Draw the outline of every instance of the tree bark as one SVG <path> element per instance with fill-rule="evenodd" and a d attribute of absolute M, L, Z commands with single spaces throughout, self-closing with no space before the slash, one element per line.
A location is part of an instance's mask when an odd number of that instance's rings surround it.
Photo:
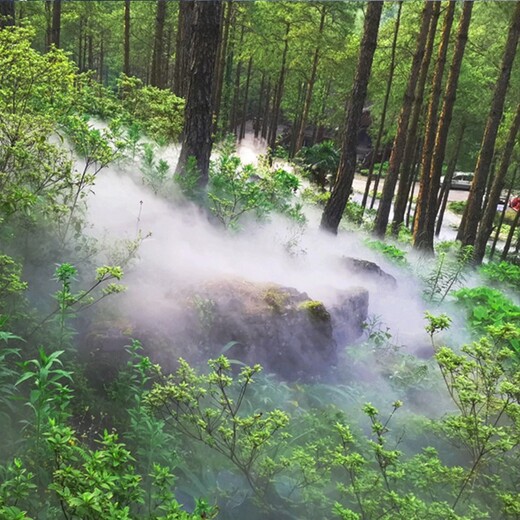
<path fill-rule="evenodd" d="M 448 135 L 452 119 L 462 62 L 468 37 L 468 31 L 472 13 L 473 1 L 465 1 L 457 32 L 457 38 L 444 94 L 444 99 L 437 127 L 429 129 L 436 140 L 432 151 L 424 160 L 423 175 L 428 176 L 428 183 L 425 177 L 425 186 L 420 206 L 421 214 L 416 224 L 414 232 L 414 247 L 421 250 L 433 251 L 433 245 L 435 229 L 435 219 L 438 207 L 438 195 Z"/>
<path fill-rule="evenodd" d="M 242 60 L 239 60 L 235 72 L 235 80 L 234 85 L 232 107 L 231 116 L 231 120 L 229 130 L 233 132 L 236 136 L 237 131 L 238 119 L 238 108 L 240 96 L 240 85 L 242 70 Z M 243 43 L 244 35 L 244 26 L 242 26 L 240 36 L 239 44 L 239 48 L 241 48 Z"/>
<path fill-rule="evenodd" d="M 509 251 L 518 223 L 520 219 L 520 211 L 517 211 L 514 220 L 511 226 L 501 256 L 501 260 L 503 261 L 507 260 L 507 258 Z"/>
<path fill-rule="evenodd" d="M 271 81 L 269 78 L 268 81 L 265 99 L 266 99 L 265 103 L 265 107 L 263 113 L 262 125 L 261 130 L 261 137 L 267 140 L 268 130 L 268 126 L 270 110 L 271 98 Z"/>
<path fill-rule="evenodd" d="M 508 208 L 508 204 L 514 187 L 516 178 L 520 170 L 520 165 L 517 165 L 512 177 L 509 187 L 508 191 L 500 217 L 498 225 L 496 229 L 495 235 L 491 249 L 489 259 L 492 260 L 494 256 L 496 250 L 496 246 L 499 239 L 500 233 L 505 217 Z"/>
<path fill-rule="evenodd" d="M 324 30 L 325 21 L 327 13 L 327 6 L 324 2 L 321 6 L 321 13 L 318 34 L 318 42 L 314 53 L 310 77 L 308 82 L 302 115 L 299 128 L 298 135 L 295 145 L 293 156 L 302 148 L 304 140 L 306 126 L 312 101 L 313 92 L 316 79 L 320 53 L 322 35 Z"/>
<path fill-rule="evenodd" d="M 463 121 L 459 129 L 454 150 L 450 159 L 441 191 L 438 199 L 436 208 L 437 220 L 435 230 L 435 235 L 439 236 L 442 226 L 444 215 L 446 209 L 449 196 L 451 181 L 453 177 L 460 152 L 466 127 L 465 121 Z"/>
<path fill-rule="evenodd" d="M 192 21 L 194 6 L 193 0 L 180 0 L 179 5 L 178 22 L 177 26 L 176 45 L 175 70 L 174 77 L 174 93 L 180 97 L 185 98 L 187 93 L 189 76 L 189 61 L 191 34 Z"/>
<path fill-rule="evenodd" d="M 380 124 L 371 160 L 366 184 L 362 201 L 362 205 L 363 211 L 366 207 L 368 198 L 373 177 L 373 173 L 375 164 L 375 160 L 379 152 L 386 122 L 386 117 L 391 89 L 396 66 L 396 57 L 397 41 L 400 25 L 403 0 L 400 0 L 394 30 L 391 51 L 391 55 L 389 71 L 383 104 Z M 379 171 L 381 174 L 381 167 Z"/>
<path fill-rule="evenodd" d="M 247 113 L 249 97 L 249 91 L 251 75 L 253 59 L 253 57 L 250 57 L 248 64 L 246 79 L 246 83 L 244 93 L 244 97 L 241 117 L 242 115 L 239 137 L 240 141 L 245 137 L 247 117 L 248 113 Z"/>
<path fill-rule="evenodd" d="M 321 229 L 336 234 L 351 191 L 356 165 L 356 149 L 359 125 L 363 110 L 367 92 L 368 82 L 370 77 L 374 53 L 377 45 L 377 39 L 383 3 L 382 1 L 373 1 L 368 3 L 365 16 L 364 29 L 354 82 L 346 112 L 346 119 L 339 168 L 331 195 L 324 209 L 321 221 Z"/>
<path fill-rule="evenodd" d="M 157 3 L 153 50 L 152 59 L 152 64 L 150 82 L 152 86 L 164 88 L 165 84 L 164 77 L 164 28 L 166 16 L 167 3 L 166 0 L 158 0 Z"/>
<path fill-rule="evenodd" d="M 392 224 L 392 233 L 396 237 L 404 220 L 409 191 L 412 183 L 415 166 L 414 162 L 419 124 L 423 110 L 424 93 L 436 35 L 441 3 L 436 2 L 429 31 L 425 52 L 416 86 L 415 97 L 410 120 L 403 158 L 397 194 L 394 204 L 394 214 Z M 431 140 L 435 138 L 430 135 L 436 123 L 438 105 L 446 55 L 453 18 L 453 12 L 455 5 L 455 0 L 450 5 L 447 12 L 433 78 L 432 92 L 430 94 L 430 103 L 427 110 L 429 123 L 431 127 L 427 132 L 423 141 L 422 152 L 422 157 L 427 157 L 426 146 L 432 147 Z M 421 191 L 425 187 L 425 178 L 422 174 L 419 195 L 419 202 L 421 198 Z M 417 206 L 419 210 L 420 201 Z"/>
<path fill-rule="evenodd" d="M 131 20 L 130 16 L 131 0 L 125 0 L 124 17 L 124 58 L 123 71 L 126 76 L 131 76 L 130 65 L 130 36 Z"/>
<path fill-rule="evenodd" d="M 219 119 L 221 108 L 222 94 L 224 82 L 224 78 L 228 56 L 228 48 L 230 27 L 232 24 L 232 17 L 234 10 L 234 5 L 232 0 L 228 0 L 224 5 L 222 9 L 222 17 L 224 25 L 221 29 L 217 67 L 216 78 L 216 87 L 214 91 L 215 120 L 217 125 L 221 127 Z"/>
<path fill-rule="evenodd" d="M 54 0 L 53 4 L 52 17 L 52 23 L 50 44 L 55 45 L 58 49 L 60 46 L 61 24 L 61 20 L 62 0 Z"/>
<path fill-rule="evenodd" d="M 413 59 L 409 78 L 405 92 L 398 122 L 397 132 L 394 141 L 392 152 L 390 158 L 388 171 L 384 183 L 383 190 L 376 217 L 374 229 L 375 235 L 381 237 L 385 236 L 395 188 L 397 181 L 406 142 L 408 126 L 414 99 L 414 94 L 416 82 L 424 55 L 428 33 L 433 12 L 433 2 L 426 0 L 423 8 L 421 20 L 421 26 L 416 41 L 416 48 Z"/>
<path fill-rule="evenodd" d="M 194 0 L 193 5 L 193 19 L 191 31 L 190 50 L 190 70 L 184 120 L 184 132 L 182 146 L 179 160 L 176 170 L 176 174 L 183 174 L 189 157 L 195 157 L 198 174 L 198 185 L 203 188 L 207 183 L 209 171 L 209 163 L 213 141 L 212 130 L 213 109 L 212 99 L 217 48 L 220 29 L 220 18 L 221 0 Z"/>
<path fill-rule="evenodd" d="M 516 114 L 510 128 L 508 136 L 503 152 L 499 168 L 494 178 L 482 219 L 480 223 L 475 243 L 474 256 L 475 263 L 480 264 L 484 257 L 486 244 L 491 234 L 493 226 L 493 222 L 496 214 L 496 210 L 504 184 L 505 179 L 510 163 L 517 136 L 520 128 L 520 102 L 517 107 Z"/>
<path fill-rule="evenodd" d="M 283 94 L 286 71 L 286 64 L 289 40 L 290 23 L 286 21 L 286 28 L 283 53 L 277 86 L 273 100 L 272 114 L 268 139 L 268 146 L 273 150 L 276 144 L 277 131 L 281 104 Z"/>
<path fill-rule="evenodd" d="M 492 103 L 482 141 L 468 200 L 457 237 L 465 245 L 474 245 L 478 226 L 481 214 L 481 207 L 487 179 L 493 156 L 497 133 L 502 116 L 505 99 L 513 64 L 520 35 L 520 2 L 518 2 L 514 11 L 502 60 L 501 69 L 495 88 Z"/>
<path fill-rule="evenodd" d="M 259 91 L 258 100 L 256 108 L 256 114 L 254 124 L 254 135 L 255 139 L 258 138 L 260 131 L 261 127 L 262 111 L 264 101 L 265 93 L 265 72 L 263 72 Z"/>

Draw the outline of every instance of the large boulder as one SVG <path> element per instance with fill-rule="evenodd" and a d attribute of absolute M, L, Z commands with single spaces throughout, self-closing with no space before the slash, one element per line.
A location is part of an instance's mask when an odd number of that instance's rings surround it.
<path fill-rule="evenodd" d="M 223 279 L 184 289 L 173 296 L 166 316 L 158 309 L 153 321 L 146 315 L 139 313 L 127 319 L 118 334 L 113 321 L 103 334 L 103 324 L 91 327 L 87 349 L 92 359 L 105 366 L 107 359 L 118 359 L 114 352 L 120 352 L 122 345 L 132 337 L 140 339 L 151 357 L 167 370 L 172 370 L 178 357 L 183 357 L 193 363 L 204 362 L 221 354 L 248 364 L 260 363 L 269 371 L 275 372 L 287 380 L 304 379 L 320 375 L 336 363 L 338 347 L 343 347 L 359 337 L 368 311 L 368 294 L 365 289 L 355 288 L 341 292 L 333 302 L 326 305 L 293 288 L 268 283 L 256 283 L 235 279 Z"/>
<path fill-rule="evenodd" d="M 347 269 L 350 272 L 356 275 L 364 281 L 374 282 L 383 285 L 387 288 L 394 289 L 397 285 L 397 281 L 393 276 L 387 273 L 375 263 L 367 260 L 344 256 L 342 259 L 343 264 Z"/>

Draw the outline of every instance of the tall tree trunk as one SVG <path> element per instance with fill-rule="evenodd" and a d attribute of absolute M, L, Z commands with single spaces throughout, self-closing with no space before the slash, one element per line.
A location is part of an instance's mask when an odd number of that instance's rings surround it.
<path fill-rule="evenodd" d="M 52 4 L 53 4 L 52 0 L 45 0 L 45 20 L 46 24 L 45 39 L 45 49 L 47 53 L 49 51 L 52 39 Z M 3 2 L 0 1 L 0 9 L 2 8 Z"/>
<path fill-rule="evenodd" d="M 53 5 L 52 17 L 52 21 L 51 38 L 50 43 L 55 45 L 58 49 L 60 46 L 61 22 L 62 1 L 60 0 L 54 0 Z"/>
<path fill-rule="evenodd" d="M 84 24 L 83 19 L 81 16 L 79 20 L 78 43 L 78 56 L 77 63 L 79 71 L 79 72 L 83 72 L 84 68 L 83 55 L 83 34 Z"/>
<path fill-rule="evenodd" d="M 481 208 L 486 182 L 493 156 L 497 133 L 502 116 L 504 104 L 512 67 L 520 35 L 520 2 L 518 2 L 514 11 L 503 55 L 500 73 L 496 83 L 494 94 L 483 137 L 468 200 L 457 237 L 465 245 L 473 245 L 475 242 L 477 229 L 481 214 Z"/>
<path fill-rule="evenodd" d="M 506 143 L 503 152 L 500 164 L 498 171 L 494 177 L 493 182 L 484 211 L 483 217 L 480 223 L 475 243 L 474 255 L 474 259 L 476 263 L 480 264 L 484 257 L 486 244 L 491 234 L 497 206 L 499 201 L 504 182 L 510 163 L 517 136 L 520 128 L 520 104 L 519 102 L 515 117 L 511 125 Z"/>
<path fill-rule="evenodd" d="M 239 139 L 242 140 L 245 136 L 248 111 L 249 91 L 251 74 L 252 69 L 253 57 L 250 57 L 248 64 L 246 79 L 246 83 L 244 93 L 244 99 L 242 109 L 242 118 L 239 136 Z"/>
<path fill-rule="evenodd" d="M 171 68 L 172 43 L 173 37 L 173 27 L 169 24 L 168 28 L 166 40 L 166 46 L 164 60 L 164 72 L 163 76 L 164 80 L 163 88 L 170 88 L 172 85 L 172 80 L 170 72 Z"/>
<path fill-rule="evenodd" d="M 507 258 L 512 241 L 520 219 L 520 211 L 515 213 L 515 217 L 509 231 L 501 256 L 501 260 L 503 261 L 507 260 Z"/>
<path fill-rule="evenodd" d="M 426 45 L 425 52 L 418 79 L 415 94 L 415 98 L 410 119 L 407 138 L 402 163 L 397 194 L 394 204 L 394 214 L 392 224 L 392 232 L 396 237 L 400 227 L 404 220 L 409 191 L 411 186 L 415 167 L 414 161 L 419 123 L 423 109 L 424 93 L 434 45 L 440 11 L 441 2 L 436 2 Z M 436 121 L 441 85 L 444 69 L 445 60 L 453 18 L 453 11 L 455 7 L 455 0 L 450 5 L 446 14 L 444 26 L 433 78 L 432 92 L 430 94 L 430 103 L 427 111 L 428 115 L 428 125 L 422 148 L 422 156 L 425 157 L 427 145 L 431 147 L 431 133 Z M 419 201 L 421 197 L 421 191 L 424 187 L 424 174 L 420 181 Z"/>
<path fill-rule="evenodd" d="M 14 0 L 0 0 L 0 30 L 6 27 L 15 25 L 15 4 Z"/>
<path fill-rule="evenodd" d="M 382 196 L 379 205 L 375 221 L 374 232 L 378 237 L 384 237 L 388 223 L 394 192 L 397 181 L 406 142 L 408 126 L 414 99 L 414 93 L 417 79 L 425 51 L 426 43 L 431 20 L 433 15 L 433 2 L 426 0 L 423 8 L 421 20 L 421 25 L 416 42 L 416 48 L 412 62 L 409 79 L 405 91 L 392 151 L 390 158 L 389 165 L 383 188 Z"/>
<path fill-rule="evenodd" d="M 286 64 L 289 40 L 290 23 L 286 21 L 286 28 L 283 53 L 277 86 L 273 100 L 272 114 L 268 139 L 268 146 L 273 150 L 276 144 L 277 131 L 281 104 L 283 94 L 286 71 Z"/>
<path fill-rule="evenodd" d="M 189 78 L 189 62 L 191 34 L 192 21 L 194 8 L 194 2 L 191 0 L 180 0 L 179 4 L 178 23 L 177 27 L 174 84 L 174 91 L 177 96 L 185 98 L 187 93 Z"/>
<path fill-rule="evenodd" d="M 104 37 L 102 32 L 100 35 L 100 41 L 99 62 L 99 69 L 98 73 L 99 77 L 99 81 L 102 85 L 104 82 L 104 60 L 105 56 L 104 45 Z"/>
<path fill-rule="evenodd" d="M 373 177 L 373 174 L 376 158 L 379 152 L 384 131 L 386 120 L 387 109 L 396 66 L 396 57 L 397 41 L 400 25 L 403 0 L 399 0 L 397 16 L 394 28 L 393 38 L 391 50 L 391 56 L 388 76 L 382 110 L 381 119 L 377 136 L 370 163 L 369 170 L 362 201 L 362 205 L 363 211 L 366 207 L 368 198 Z M 379 171 L 381 172 L 381 167 Z"/>
<path fill-rule="evenodd" d="M 318 119 L 315 123 L 315 132 L 313 133 L 312 144 L 316 144 L 322 140 L 324 132 L 324 124 L 325 119 L 327 104 L 327 100 L 331 91 L 332 81 L 329 79 L 326 84 L 324 90 L 320 112 Z"/>
<path fill-rule="evenodd" d="M 131 3 L 130 5 L 131 0 L 125 0 L 124 15 L 124 58 L 123 71 L 125 75 L 129 76 L 131 75 L 130 66 L 130 36 L 131 20 L 130 15 Z"/>
<path fill-rule="evenodd" d="M 242 69 L 242 60 L 240 59 L 237 64 L 235 73 L 235 77 L 233 97 L 232 106 L 230 127 L 229 129 L 236 135 L 237 131 L 238 119 L 238 115 L 240 92 L 240 85 Z M 244 33 L 244 26 L 242 26 L 241 31 L 239 43 L 239 48 L 241 48 L 243 43 Z"/>
<path fill-rule="evenodd" d="M 444 99 L 438 125 L 428 130 L 433 133 L 429 136 L 435 139 L 433 149 L 427 156 L 423 155 L 424 170 L 422 175 L 427 176 L 428 183 L 425 178 L 424 194 L 419 206 L 421 212 L 414 231 L 414 247 L 424 250 L 433 251 L 433 246 L 435 227 L 435 219 L 438 207 L 438 196 L 447 140 L 452 119 L 462 62 L 468 37 L 468 31 L 472 13 L 473 1 L 465 1 L 458 28 L 455 47 L 444 93 Z"/>
<path fill-rule="evenodd" d="M 166 12 L 167 4 L 166 0 L 157 0 L 156 18 L 155 23 L 154 42 L 152 58 L 152 64 L 150 81 L 151 85 L 161 88 L 165 87 L 164 74 L 164 28 L 166 16 Z"/>
<path fill-rule="evenodd" d="M 265 99 L 266 99 L 265 103 L 265 107 L 263 113 L 262 125 L 261 130 L 261 137 L 267 140 L 268 132 L 268 127 L 270 110 L 271 98 L 271 81 L 269 78 L 268 81 Z"/>
<path fill-rule="evenodd" d="M 504 204 L 496 230 L 494 239 L 491 248 L 489 259 L 492 260 L 494 256 L 496 250 L 496 246 L 499 239 L 501 230 L 505 217 L 508 208 L 508 204 L 514 187 L 516 178 L 520 170 L 520 165 L 517 165 L 512 177 Z"/>
<path fill-rule="evenodd" d="M 298 94 L 296 103 L 294 116 L 291 128 L 291 138 L 289 146 L 289 155 L 292 159 L 296 153 L 295 150 L 302 118 L 303 114 L 303 102 L 306 96 L 308 86 L 308 82 L 301 82 L 298 89 Z"/>
<path fill-rule="evenodd" d="M 368 3 L 365 16 L 364 29 L 354 82 L 346 112 L 346 119 L 339 168 L 331 195 L 324 209 L 321 221 L 321 229 L 331 232 L 336 234 L 351 191 L 356 165 L 356 151 L 359 125 L 364 107 L 374 54 L 376 49 L 379 26 L 383 5 L 383 1 L 373 1 Z"/>
<path fill-rule="evenodd" d="M 460 152 L 466 127 L 465 121 L 463 121 L 459 129 L 454 149 L 448 165 L 445 177 L 437 203 L 437 207 L 436 212 L 437 216 L 437 220 L 435 228 L 435 235 L 439 236 L 442 226 L 444 215 L 446 209 L 449 196 L 451 181 L 453 177 Z"/>
<path fill-rule="evenodd" d="M 297 138 L 294 149 L 293 156 L 300 150 L 303 145 L 306 126 L 312 101 L 313 92 L 317 74 L 321 44 L 321 40 L 324 29 L 325 22 L 328 6 L 324 3 L 320 7 L 321 11 L 320 22 L 318 32 L 318 42 L 314 53 L 310 77 L 308 83 L 300 125 Z"/>
<path fill-rule="evenodd" d="M 88 36 L 88 69 L 90 70 L 94 70 L 94 63 L 93 42 L 93 35 L 90 33 Z M 90 27 L 90 31 L 92 30 Z"/>
<path fill-rule="evenodd" d="M 265 78 L 266 74 L 263 72 L 259 91 L 257 107 L 256 114 L 254 122 L 254 135 L 255 139 L 258 138 L 260 132 L 261 126 L 262 111 L 265 95 Z"/>
<path fill-rule="evenodd" d="M 215 123 L 220 127 L 220 123 L 219 119 L 221 108 L 222 94 L 228 54 L 229 34 L 232 23 L 232 18 L 234 10 L 234 5 L 232 0 L 228 0 L 223 6 L 222 11 L 223 28 L 221 28 L 216 75 L 216 87 L 214 91 Z"/>
<path fill-rule="evenodd" d="M 212 128 L 213 111 L 212 100 L 217 47 L 220 30 L 220 18 L 221 0 L 193 0 L 193 23 L 191 31 L 190 52 L 190 75 L 185 110 L 183 140 L 179 161 L 176 170 L 177 175 L 184 173 L 186 164 L 190 157 L 194 157 L 198 171 L 198 185 L 203 188 L 208 182 L 209 162 L 213 143 Z"/>

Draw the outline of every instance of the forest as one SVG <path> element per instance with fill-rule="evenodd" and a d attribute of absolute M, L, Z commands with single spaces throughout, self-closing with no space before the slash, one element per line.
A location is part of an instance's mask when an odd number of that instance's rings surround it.
<path fill-rule="evenodd" d="M 211 0 L 0 0 L 0 520 L 322 520 L 520 520 L 520 115 L 520 1 L 424 0 L 367 1 Z"/>

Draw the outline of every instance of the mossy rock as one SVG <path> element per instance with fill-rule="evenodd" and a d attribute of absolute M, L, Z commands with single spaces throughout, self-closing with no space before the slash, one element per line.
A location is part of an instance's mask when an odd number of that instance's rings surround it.
<path fill-rule="evenodd" d="M 298 309 L 303 310 L 307 312 L 311 318 L 318 320 L 325 321 L 330 321 L 331 317 L 325 306 L 321 301 L 313 300 L 308 300 L 303 302 L 298 305 Z"/>

